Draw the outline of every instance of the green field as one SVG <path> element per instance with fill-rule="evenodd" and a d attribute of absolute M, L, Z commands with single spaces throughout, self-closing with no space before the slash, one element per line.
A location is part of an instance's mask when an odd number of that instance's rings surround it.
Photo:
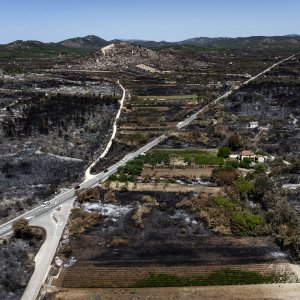
<path fill-rule="evenodd" d="M 152 287 L 171 287 L 194 286 L 202 286 L 225 285 L 254 284 L 268 284 L 272 283 L 285 282 L 285 279 L 280 277 L 276 275 L 262 275 L 256 272 L 244 271 L 227 269 L 215 271 L 207 275 L 200 275 L 188 277 L 171 275 L 167 274 L 156 274 L 154 273 L 147 277 L 142 279 L 138 280 L 134 286 L 139 288 Z"/>

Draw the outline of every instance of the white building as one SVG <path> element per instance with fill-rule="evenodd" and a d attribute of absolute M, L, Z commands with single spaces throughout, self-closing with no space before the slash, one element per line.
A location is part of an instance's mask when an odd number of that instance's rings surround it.
<path fill-rule="evenodd" d="M 248 128 L 249 128 L 253 129 L 258 128 L 258 124 L 259 126 L 258 121 L 251 121 L 253 122 L 249 122 Z"/>

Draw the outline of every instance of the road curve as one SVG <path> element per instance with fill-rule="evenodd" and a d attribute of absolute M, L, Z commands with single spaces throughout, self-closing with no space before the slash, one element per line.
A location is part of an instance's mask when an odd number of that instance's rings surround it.
<path fill-rule="evenodd" d="M 75 197 L 63 204 L 50 214 L 47 214 L 31 223 L 32 225 L 42 227 L 46 230 L 46 236 L 45 240 L 38 253 L 35 257 L 35 267 L 34 272 L 22 296 L 21 300 L 34 300 L 38 296 L 40 289 L 42 285 L 45 281 L 48 275 L 52 261 L 62 234 L 68 219 Z"/>
<path fill-rule="evenodd" d="M 124 104 L 126 93 L 126 91 L 119 81 L 118 80 L 118 84 L 121 88 L 123 92 L 123 94 L 121 100 L 119 100 L 120 102 L 120 106 L 113 125 L 113 131 L 110 139 L 105 149 L 101 155 L 89 166 L 85 172 L 85 179 L 89 179 L 95 175 L 93 175 L 90 174 L 90 170 L 99 162 L 99 160 L 105 157 L 112 145 L 112 143 L 116 135 L 117 131 L 117 122 L 121 114 Z"/>

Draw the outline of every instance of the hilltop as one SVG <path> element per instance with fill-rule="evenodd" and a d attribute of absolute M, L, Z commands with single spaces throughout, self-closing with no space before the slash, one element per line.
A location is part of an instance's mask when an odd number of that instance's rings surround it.
<path fill-rule="evenodd" d="M 109 44 L 109 42 L 101 38 L 94 35 L 87 35 L 89 36 L 82 37 L 78 37 L 64 40 L 55 44 L 60 45 L 68 47 L 78 48 L 95 49 L 99 50 L 98 49 L 103 47 Z"/>
<path fill-rule="evenodd" d="M 98 51 L 92 54 L 86 58 L 80 59 L 80 64 L 86 67 L 90 67 L 100 69 L 130 68 L 136 68 L 136 67 L 141 69 L 149 67 L 153 72 L 157 72 L 161 69 L 168 69 L 172 65 L 176 64 L 176 58 L 174 55 L 167 53 L 160 53 L 156 51 L 142 47 L 142 46 L 130 44 L 125 42 L 120 42 L 122 43 L 111 44 L 102 48 Z"/>

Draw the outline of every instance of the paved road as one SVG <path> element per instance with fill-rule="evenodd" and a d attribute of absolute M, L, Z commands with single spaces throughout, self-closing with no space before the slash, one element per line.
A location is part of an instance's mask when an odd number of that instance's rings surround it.
<path fill-rule="evenodd" d="M 181 122 L 180 122 L 176 125 L 179 130 L 183 127 L 184 127 L 197 118 L 197 116 L 205 110 L 210 106 L 226 98 L 237 90 L 255 80 L 259 77 L 270 71 L 272 69 L 286 61 L 291 59 L 300 53 L 297 53 L 279 62 L 274 64 L 270 67 L 253 77 L 252 77 L 238 86 L 236 86 L 231 90 L 209 103 L 204 107 Z"/>
<path fill-rule="evenodd" d="M 40 288 L 47 276 L 49 268 L 59 242 L 62 233 L 63 227 L 67 220 L 69 215 L 70 209 L 66 209 L 63 213 L 64 219 L 62 224 L 54 226 L 55 230 L 53 235 L 53 226 L 54 224 L 49 221 L 49 216 L 57 207 L 61 206 L 65 203 L 72 203 L 74 196 L 74 190 L 70 189 L 56 196 L 50 201 L 50 205 L 45 207 L 39 206 L 28 212 L 0 226 L 0 237 L 13 233 L 11 228 L 13 221 L 19 218 L 26 218 L 30 224 L 35 224 L 46 228 L 48 234 L 46 240 L 38 254 L 37 257 L 42 257 L 41 261 L 38 260 L 34 274 L 28 288 L 31 292 L 26 290 L 23 299 L 27 300 L 36 298 L 36 293 Z M 127 161 L 131 160 L 154 147 L 167 138 L 167 134 L 163 134 L 150 142 L 136 151 L 128 154 L 121 160 L 108 168 L 106 172 L 102 172 L 86 180 L 81 184 L 81 188 L 89 188 L 94 186 L 101 182 L 105 181 L 110 175 L 116 173 L 119 167 L 125 165 Z M 232 90 L 217 98 L 195 113 L 176 125 L 177 129 L 180 129 L 186 126 L 196 119 L 198 115 L 210 106 L 229 96 L 231 94 L 236 90 L 256 79 L 280 64 L 294 57 L 297 54 L 295 54 L 277 63 L 255 76 L 246 81 L 242 84 L 233 88 Z M 71 208 L 71 204 L 66 206 Z"/>
<path fill-rule="evenodd" d="M 51 214 L 48 213 L 36 220 L 32 221 L 32 225 L 39 226 L 43 227 L 46 231 L 46 237 L 44 242 L 38 253 L 35 258 L 35 269 L 33 275 L 32 275 L 24 293 L 21 299 L 24 300 L 36 299 L 40 290 L 40 288 L 45 281 L 48 275 L 53 257 L 54 257 L 57 247 L 66 224 L 74 201 L 76 197 L 73 197 L 51 212 Z"/>

